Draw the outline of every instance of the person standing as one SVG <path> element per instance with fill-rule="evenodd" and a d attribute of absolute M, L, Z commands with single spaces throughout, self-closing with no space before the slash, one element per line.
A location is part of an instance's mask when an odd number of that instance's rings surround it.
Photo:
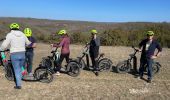
<path fill-rule="evenodd" d="M 96 76 L 98 76 L 98 71 L 99 71 L 97 59 L 99 54 L 100 40 L 99 36 L 98 38 L 97 36 L 97 32 L 98 34 L 97 30 L 91 30 L 91 38 L 89 52 L 92 63 L 92 66 L 94 69 Z"/>
<path fill-rule="evenodd" d="M 56 47 L 57 48 L 61 47 L 61 53 L 59 61 L 56 67 L 56 75 L 60 75 L 61 66 L 64 59 L 66 60 L 66 63 L 69 63 L 70 47 L 69 49 L 70 43 L 70 39 L 69 35 L 68 35 L 66 30 L 60 30 L 58 34 L 59 35 L 61 36 L 60 40 L 61 40 L 58 46 L 58 44 L 52 44 L 52 47 Z"/>
<path fill-rule="evenodd" d="M 152 68 L 153 60 L 158 57 L 159 57 L 160 53 L 162 52 L 162 48 L 158 42 L 158 40 L 157 42 L 154 38 L 154 33 L 153 31 L 149 31 L 146 33 L 147 37 L 147 38 L 143 40 L 139 43 L 139 51 L 142 51 L 141 56 L 140 62 L 139 75 L 140 78 L 143 79 L 144 67 L 145 64 L 147 64 L 148 75 L 148 79 L 147 82 L 150 83 L 151 83 L 152 77 L 153 77 L 152 74 Z M 158 51 L 155 55 L 155 50 L 158 49 Z"/>
<path fill-rule="evenodd" d="M 19 31 L 19 24 L 15 23 L 12 23 L 10 26 L 10 30 L 11 30 L 7 35 L 5 40 L 3 42 L 1 46 L 1 50 L 2 48 L 3 50 L 7 48 L 9 45 L 10 47 L 10 57 L 12 62 L 13 70 L 14 68 L 15 79 L 15 83 L 17 85 L 13 87 L 16 89 L 21 89 L 21 84 L 22 74 L 21 67 L 24 66 L 25 60 L 25 49 L 26 43 L 28 46 L 31 42 L 28 39 L 24 34 L 23 32 Z"/>
<path fill-rule="evenodd" d="M 28 64 L 27 67 L 28 76 L 32 76 L 33 75 L 32 72 L 33 59 L 34 55 L 34 48 L 36 48 L 36 41 L 34 37 L 32 35 L 32 30 L 29 28 L 25 28 L 24 31 L 25 36 L 26 36 L 31 43 L 31 44 L 26 46 L 26 64 Z"/>

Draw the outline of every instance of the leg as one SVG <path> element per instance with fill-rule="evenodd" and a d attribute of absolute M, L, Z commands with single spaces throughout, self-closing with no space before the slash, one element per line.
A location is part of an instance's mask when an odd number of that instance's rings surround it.
<path fill-rule="evenodd" d="M 27 59 L 28 63 L 27 69 L 28 73 L 32 73 L 32 65 L 34 53 L 32 51 L 27 53 L 29 54 L 27 55 L 28 57 L 28 61 Z"/>
<path fill-rule="evenodd" d="M 56 71 L 60 71 L 61 69 L 61 65 L 64 59 L 64 55 L 62 53 L 60 56 L 60 59 L 57 65 Z"/>
<path fill-rule="evenodd" d="M 93 55 L 90 55 L 91 60 L 92 64 L 92 67 L 95 68 L 95 59 Z"/>
<path fill-rule="evenodd" d="M 16 83 L 15 81 L 16 85 L 17 86 L 21 86 L 22 70 L 21 72 L 20 61 L 20 59 L 18 59 L 18 55 L 14 54 L 12 54 L 11 57 L 11 59 L 14 71 L 15 75 L 15 77 Z"/>
<path fill-rule="evenodd" d="M 144 66 L 146 63 L 145 59 L 143 57 L 142 59 L 141 57 L 140 62 L 139 75 L 141 77 L 143 77 L 144 70 Z"/>
<path fill-rule="evenodd" d="M 97 53 L 94 58 L 94 66 L 96 71 L 99 71 L 98 60 L 97 61 L 98 55 L 98 53 Z"/>
<path fill-rule="evenodd" d="M 66 54 L 65 57 L 67 65 L 69 62 L 69 55 L 71 54 Z"/>
<path fill-rule="evenodd" d="M 23 67 L 25 68 L 23 69 L 27 69 L 28 72 L 28 70 L 27 65 L 28 67 L 27 63 L 28 65 L 27 61 L 28 63 L 28 54 L 29 53 L 25 52 L 25 63 Z"/>
<path fill-rule="evenodd" d="M 148 74 L 148 80 L 152 80 L 152 69 L 153 59 L 148 58 L 147 61 Z"/>

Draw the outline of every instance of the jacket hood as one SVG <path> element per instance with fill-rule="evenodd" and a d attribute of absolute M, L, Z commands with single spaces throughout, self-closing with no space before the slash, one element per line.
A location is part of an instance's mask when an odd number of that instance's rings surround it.
<path fill-rule="evenodd" d="M 19 37 L 23 36 L 23 33 L 21 31 L 15 30 L 11 30 L 11 33 L 17 37 Z"/>

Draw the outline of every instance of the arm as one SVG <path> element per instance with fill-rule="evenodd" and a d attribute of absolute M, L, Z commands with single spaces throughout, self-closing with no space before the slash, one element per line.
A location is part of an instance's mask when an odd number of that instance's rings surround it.
<path fill-rule="evenodd" d="M 96 46 L 100 46 L 100 38 L 98 36 L 95 40 Z"/>
<path fill-rule="evenodd" d="M 30 45 L 31 43 L 25 35 L 26 45 Z"/>
<path fill-rule="evenodd" d="M 162 51 L 162 48 L 158 42 L 156 47 L 158 50 L 158 52 L 156 54 L 157 57 L 159 57 Z"/>
<path fill-rule="evenodd" d="M 139 49 L 137 49 L 141 52 L 144 44 L 144 40 L 142 40 L 139 44 Z"/>
<path fill-rule="evenodd" d="M 1 46 L 2 51 L 3 50 L 6 49 L 9 45 L 11 41 L 10 37 L 11 36 L 7 35 L 5 40 L 3 42 Z"/>
<path fill-rule="evenodd" d="M 33 45 L 32 43 L 32 48 L 36 48 L 37 43 L 36 42 L 35 38 L 33 36 L 33 43 L 32 41 Z"/>
<path fill-rule="evenodd" d="M 158 50 L 158 52 L 150 58 L 154 59 L 160 56 L 161 52 L 162 52 L 162 48 L 159 43 L 156 42 L 156 47 Z"/>
<path fill-rule="evenodd" d="M 57 48 L 61 47 L 64 43 L 64 39 L 63 38 L 59 44 L 58 43 L 54 44 L 52 44 L 52 47 L 57 47 Z"/>
<path fill-rule="evenodd" d="M 32 48 L 36 48 L 37 43 L 33 43 Z"/>

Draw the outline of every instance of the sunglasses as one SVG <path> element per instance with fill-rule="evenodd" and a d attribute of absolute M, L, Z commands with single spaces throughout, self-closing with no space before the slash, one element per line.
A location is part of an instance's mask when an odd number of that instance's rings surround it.
<path fill-rule="evenodd" d="M 154 36 L 152 35 L 146 35 L 149 36 Z"/>

